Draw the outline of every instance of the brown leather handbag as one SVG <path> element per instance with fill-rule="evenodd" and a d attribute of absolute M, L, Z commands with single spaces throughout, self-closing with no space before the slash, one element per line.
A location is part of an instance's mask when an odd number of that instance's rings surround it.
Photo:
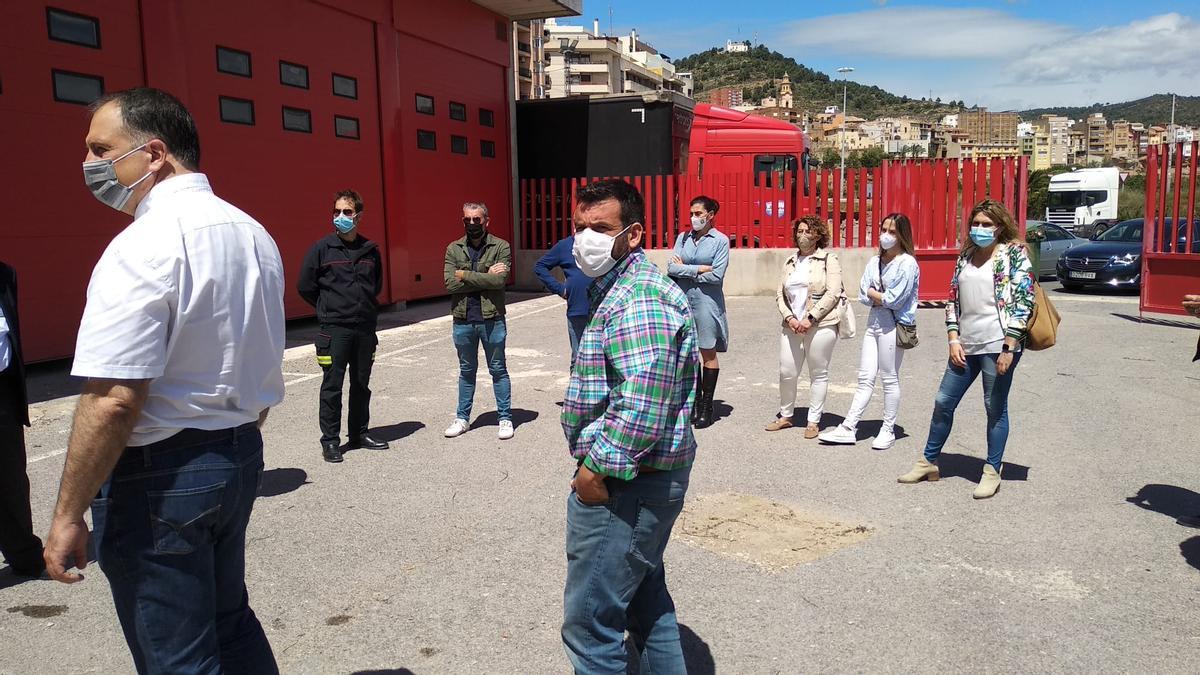
<path fill-rule="evenodd" d="M 1047 349 L 1055 345 L 1057 330 L 1061 320 L 1060 315 L 1044 291 L 1040 283 L 1035 283 L 1035 304 L 1027 325 L 1027 334 L 1024 346 L 1027 350 L 1036 351 Z"/>

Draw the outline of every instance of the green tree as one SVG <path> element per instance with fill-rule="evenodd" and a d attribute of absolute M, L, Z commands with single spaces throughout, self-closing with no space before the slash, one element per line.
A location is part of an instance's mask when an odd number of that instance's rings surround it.
<path fill-rule="evenodd" d="M 888 159 L 888 154 L 882 147 L 874 146 L 855 153 L 856 167 L 872 168 L 880 166 L 885 159 Z"/>
<path fill-rule="evenodd" d="M 829 168 L 837 166 L 840 166 L 840 155 L 838 151 L 832 148 L 826 147 L 820 156 L 819 162 L 821 168 Z"/>

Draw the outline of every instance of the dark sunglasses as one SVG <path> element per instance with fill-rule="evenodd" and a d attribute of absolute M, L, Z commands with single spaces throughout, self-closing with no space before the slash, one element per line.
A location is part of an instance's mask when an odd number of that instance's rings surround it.
<path fill-rule="evenodd" d="M 469 218 L 465 216 L 462 220 L 464 225 L 477 224 L 475 225 L 484 224 L 486 219 L 482 217 L 473 217 Z"/>
<path fill-rule="evenodd" d="M 344 209 L 336 209 L 336 208 L 332 211 L 335 216 L 339 214 L 349 217 L 353 217 L 356 213 L 355 209 L 350 208 Z"/>

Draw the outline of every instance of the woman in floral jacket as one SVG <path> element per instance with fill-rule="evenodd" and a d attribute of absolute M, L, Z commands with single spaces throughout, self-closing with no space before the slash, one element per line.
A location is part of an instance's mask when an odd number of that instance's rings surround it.
<path fill-rule="evenodd" d="M 1003 205 L 986 199 L 972 209 L 970 236 L 964 243 L 952 278 L 946 316 L 949 350 L 949 362 L 937 394 L 924 456 L 911 471 L 897 479 L 902 483 L 939 480 L 938 458 L 951 430 L 956 407 L 973 382 L 982 374 L 987 423 L 987 458 L 981 479 L 973 495 L 977 499 L 990 498 L 999 489 L 1002 461 L 1009 430 L 1007 402 L 1014 372 L 1021 356 L 1021 347 L 1035 303 L 1034 269 L 1013 217 Z"/>

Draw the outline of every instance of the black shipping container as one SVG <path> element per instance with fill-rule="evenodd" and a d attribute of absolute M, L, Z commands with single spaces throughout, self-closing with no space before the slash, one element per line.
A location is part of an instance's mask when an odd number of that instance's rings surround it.
<path fill-rule="evenodd" d="M 517 132 L 518 172 L 520 178 L 616 177 L 683 174 L 686 170 L 688 145 L 693 116 L 691 106 L 664 96 L 643 97 L 635 95 L 603 98 L 580 97 L 517 102 Z"/>

